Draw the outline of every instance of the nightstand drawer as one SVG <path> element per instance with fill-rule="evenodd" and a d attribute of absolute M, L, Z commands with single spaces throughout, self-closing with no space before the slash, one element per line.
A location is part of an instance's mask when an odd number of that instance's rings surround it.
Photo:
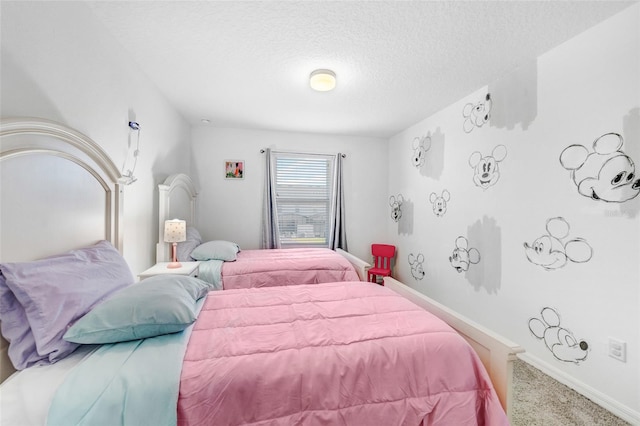
<path fill-rule="evenodd" d="M 196 261 L 197 262 L 181 262 L 182 266 L 178 268 L 168 268 L 169 262 L 161 262 L 146 270 L 138 275 L 140 280 L 154 276 L 161 275 L 166 275 L 170 274 L 183 275 L 196 277 L 199 273 L 199 266 L 200 262 Z"/>

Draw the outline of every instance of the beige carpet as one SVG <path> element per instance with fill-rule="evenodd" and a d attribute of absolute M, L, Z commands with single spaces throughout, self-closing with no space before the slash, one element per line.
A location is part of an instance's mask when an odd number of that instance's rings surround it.
<path fill-rule="evenodd" d="M 514 398 L 512 422 L 512 426 L 607 426 L 630 425 L 578 393 L 548 376 L 524 361 L 516 360 L 514 368 Z"/>

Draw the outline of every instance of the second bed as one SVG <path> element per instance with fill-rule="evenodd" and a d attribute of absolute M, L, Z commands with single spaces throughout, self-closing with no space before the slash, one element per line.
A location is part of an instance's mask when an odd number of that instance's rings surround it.
<path fill-rule="evenodd" d="M 177 254 L 179 261 L 200 261 L 199 277 L 211 283 L 218 289 L 229 289 L 321 283 L 345 281 L 365 281 L 367 263 L 339 249 L 335 251 L 327 248 L 297 248 L 252 250 L 242 249 L 234 242 L 219 240 L 203 241 L 195 225 L 197 222 L 195 217 L 197 192 L 191 179 L 185 174 L 170 175 L 159 187 L 159 232 L 160 240 L 157 245 L 157 262 L 164 262 L 170 259 L 169 245 L 162 240 L 165 220 L 176 218 L 184 219 L 187 223 L 187 241 L 178 244 Z"/>

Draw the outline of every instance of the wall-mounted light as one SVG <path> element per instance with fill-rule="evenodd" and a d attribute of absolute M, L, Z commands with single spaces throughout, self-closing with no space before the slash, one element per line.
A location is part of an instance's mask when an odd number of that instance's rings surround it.
<path fill-rule="evenodd" d="M 138 179 L 134 175 L 135 170 L 139 153 L 140 129 L 139 123 L 130 120 L 128 124 L 130 129 L 128 140 L 128 148 L 124 163 L 122 167 L 122 174 L 124 179 L 123 184 L 130 185 Z M 134 131 L 136 135 L 135 148 L 133 146 L 133 137 Z M 130 164 L 130 168 L 126 166 Z M 132 154 L 130 153 L 133 148 Z"/>
<path fill-rule="evenodd" d="M 317 69 L 310 74 L 310 78 L 309 83 L 311 88 L 317 91 L 330 91 L 334 89 L 336 85 L 336 75 L 333 71 L 326 69 Z"/>

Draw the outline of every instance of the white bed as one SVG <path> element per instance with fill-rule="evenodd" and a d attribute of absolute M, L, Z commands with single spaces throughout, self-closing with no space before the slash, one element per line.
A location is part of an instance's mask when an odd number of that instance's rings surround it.
<path fill-rule="evenodd" d="M 38 119 L 3 119 L 1 123 L 0 177 L 3 183 L 1 224 L 3 252 L 0 261 L 26 261 L 86 245 L 105 238 L 120 250 L 122 246 L 121 223 L 122 209 L 122 190 L 119 171 L 98 145 L 82 134 L 61 124 Z M 511 400 L 511 383 L 512 365 L 517 353 L 522 352 L 520 347 L 474 324 L 441 305 L 395 280 L 386 278 L 385 285 L 443 319 L 471 343 L 488 371 L 503 406 L 509 415 Z M 0 386 L 3 422 L 13 418 L 17 424 L 43 424 L 42 418 L 28 417 L 46 414 L 48 403 L 57 385 L 74 363 L 81 362 L 84 352 L 75 353 L 61 362 L 44 367 L 33 367 L 14 374 Z M 2 380 L 13 371 L 6 356 L 6 342 L 3 341 Z M 170 195 L 168 200 L 161 201 L 170 203 L 167 216 L 160 216 L 160 224 L 181 208 Z M 168 257 L 168 246 L 160 241 L 156 250 L 160 260 Z M 366 268 L 366 263 L 347 253 L 342 253 L 358 268 Z M 195 197 L 182 197 L 188 205 L 186 212 L 194 211 Z M 43 201 L 47 203 L 47 220 L 39 220 Z M 65 197 L 69 187 L 69 179 L 73 180 L 73 197 Z M 169 185 L 168 194 L 176 194 L 176 185 Z M 183 182 L 179 184 L 195 194 L 190 185 Z M 53 219 L 57 226 L 49 226 Z"/>
<path fill-rule="evenodd" d="M 511 413 L 513 363 L 516 359 L 518 353 L 524 352 L 523 348 L 462 316 L 443 305 L 392 278 L 385 278 L 385 285 L 442 319 L 454 328 L 469 342 L 479 355 L 492 380 L 497 393 L 507 413 Z M 189 218 L 192 223 L 197 224 L 196 212 L 196 205 L 198 193 L 192 181 L 186 174 L 176 174 L 168 177 L 159 187 L 159 232 L 161 237 L 164 227 L 164 221 L 177 217 Z M 367 269 L 371 266 L 367 262 L 339 248 L 337 252 L 346 258 L 353 265 L 362 281 L 367 281 Z M 161 239 L 157 245 L 157 262 L 168 261 L 170 257 L 170 246 Z"/>
<path fill-rule="evenodd" d="M 166 262 L 171 260 L 171 249 L 169 243 L 164 242 L 163 238 L 165 221 L 176 218 L 184 219 L 189 227 L 199 228 L 196 212 L 196 207 L 198 192 L 190 177 L 184 174 L 175 174 L 170 176 L 162 183 L 158 185 L 159 197 L 158 222 L 159 238 L 156 248 L 156 262 Z M 350 269 L 349 264 L 339 257 L 328 251 L 321 252 L 316 249 L 305 249 L 304 253 L 295 253 L 306 262 L 301 268 L 300 275 L 305 275 L 305 280 L 297 283 L 317 283 L 333 281 L 350 281 L 352 274 L 344 270 L 345 267 Z M 264 253 L 274 257 L 269 257 L 269 262 L 277 262 L 270 265 L 274 271 L 262 271 L 253 274 L 245 280 L 235 278 L 233 282 L 243 281 L 249 283 L 257 279 L 261 282 L 275 281 L 285 273 L 279 269 L 281 256 L 275 255 L 275 251 L 244 250 L 244 254 L 250 254 L 252 262 Z M 349 260 L 361 281 L 366 281 L 369 264 L 340 249 L 335 251 Z M 315 271 L 308 268 L 309 264 L 315 266 L 322 261 L 322 265 Z M 317 256 L 323 260 L 317 262 L 310 262 L 310 256 Z M 245 262 L 242 253 L 238 253 L 238 262 Z M 270 274 L 278 274 L 271 280 L 266 276 Z M 223 265 L 222 270 L 226 266 L 231 267 L 235 265 Z M 201 269 L 209 265 L 201 265 Z M 292 256 L 295 251 L 291 251 Z"/>

